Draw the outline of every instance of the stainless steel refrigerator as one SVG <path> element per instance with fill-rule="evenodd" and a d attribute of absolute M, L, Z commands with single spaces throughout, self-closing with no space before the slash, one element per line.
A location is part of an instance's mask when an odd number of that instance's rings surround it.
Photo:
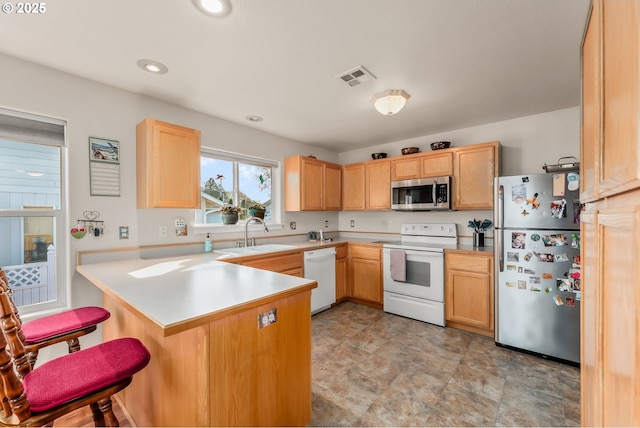
<path fill-rule="evenodd" d="M 496 178 L 494 207 L 495 231 L 494 239 L 496 315 L 495 343 L 575 363 L 580 362 L 580 251 L 579 218 L 581 207 L 578 187 L 579 177 L 577 171 L 566 171 L 559 173 L 550 173 Z"/>

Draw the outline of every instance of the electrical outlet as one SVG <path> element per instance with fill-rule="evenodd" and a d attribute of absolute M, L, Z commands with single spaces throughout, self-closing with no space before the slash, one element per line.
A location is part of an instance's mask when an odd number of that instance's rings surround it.
<path fill-rule="evenodd" d="M 354 220 L 350 220 L 350 227 L 353 227 L 351 228 L 355 227 L 355 222 Z"/>
<path fill-rule="evenodd" d="M 167 238 L 168 236 L 168 230 L 167 226 L 159 226 L 159 237 L 162 238 Z"/>
<path fill-rule="evenodd" d="M 329 223 L 328 220 L 325 220 L 325 228 L 328 228 L 329 227 Z"/>
<path fill-rule="evenodd" d="M 390 220 L 388 222 L 388 228 L 391 228 L 389 229 L 393 228 L 393 222 L 394 221 Z"/>
<path fill-rule="evenodd" d="M 290 222 L 290 230 L 296 230 L 296 222 Z"/>

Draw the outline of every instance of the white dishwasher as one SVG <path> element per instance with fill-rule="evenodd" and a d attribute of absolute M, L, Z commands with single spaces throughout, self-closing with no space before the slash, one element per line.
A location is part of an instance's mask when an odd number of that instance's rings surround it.
<path fill-rule="evenodd" d="M 336 302 L 335 277 L 335 272 L 336 254 L 335 247 L 331 247 L 314 250 L 304 251 L 304 277 L 310 279 L 317 281 L 318 287 L 312 290 L 311 303 L 311 313 L 313 314 L 329 308 L 331 304 Z"/>

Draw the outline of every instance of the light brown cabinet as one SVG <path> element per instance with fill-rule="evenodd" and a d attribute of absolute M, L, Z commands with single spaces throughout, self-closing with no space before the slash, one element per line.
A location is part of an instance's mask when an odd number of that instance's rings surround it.
<path fill-rule="evenodd" d="M 638 118 L 640 111 L 640 0 L 593 0 L 582 47 L 582 130 L 581 153 L 581 200 L 587 203 L 581 217 L 581 260 L 582 264 L 581 329 L 581 403 L 582 426 L 640 426 L 640 329 L 640 272 L 637 267 L 640 260 L 640 180 Z"/>
<path fill-rule="evenodd" d="M 362 245 L 350 243 L 348 247 L 348 257 L 350 292 L 351 299 L 357 302 L 381 309 L 383 302 L 382 267 L 382 247 L 379 245 Z"/>
<path fill-rule="evenodd" d="M 365 210 L 366 206 L 365 199 L 365 162 L 349 164 L 343 167 L 343 193 L 342 210 Z"/>
<path fill-rule="evenodd" d="M 148 118 L 138 124 L 136 129 L 137 203 L 137 208 L 200 208 L 200 131 Z"/>
<path fill-rule="evenodd" d="M 342 245 L 336 246 L 336 301 L 338 302 L 343 300 L 347 298 L 349 293 L 348 294 L 347 260 L 347 254 L 348 252 L 346 243 Z"/>
<path fill-rule="evenodd" d="M 430 153 L 418 154 L 404 156 L 391 159 L 391 180 L 393 181 L 445 176 L 451 176 L 453 172 L 453 156 L 451 150 L 444 150 Z"/>
<path fill-rule="evenodd" d="M 343 190 L 344 188 L 342 210 L 389 210 L 391 207 L 391 182 L 390 178 L 391 164 L 389 159 L 371 161 L 345 165 L 343 168 Z"/>
<path fill-rule="evenodd" d="M 284 186 L 285 196 L 284 211 L 336 211 L 341 209 L 342 194 L 341 190 L 342 182 L 341 177 L 342 169 L 340 165 L 319 160 L 306 156 L 293 156 L 285 159 L 284 164 L 285 181 Z"/>
<path fill-rule="evenodd" d="M 390 176 L 391 162 L 387 159 L 374 161 L 366 162 L 365 167 L 365 187 L 366 195 L 365 200 L 366 206 L 366 210 L 389 210 L 391 207 L 391 191 Z"/>
<path fill-rule="evenodd" d="M 493 209 L 493 195 L 494 179 L 499 173 L 499 141 L 491 142 L 456 148 L 453 152 L 453 181 L 452 186 L 453 208 L 457 210 Z"/>
<path fill-rule="evenodd" d="M 489 336 L 494 336 L 494 297 L 493 274 L 493 257 L 491 253 L 467 251 L 463 252 L 447 251 L 445 255 L 446 280 L 445 287 L 445 316 L 448 326 L 462 329 Z"/>

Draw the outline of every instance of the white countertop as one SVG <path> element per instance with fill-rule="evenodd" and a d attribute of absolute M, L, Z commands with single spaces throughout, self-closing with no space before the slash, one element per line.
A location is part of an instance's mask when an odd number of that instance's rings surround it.
<path fill-rule="evenodd" d="M 203 324 L 237 307 L 249 304 L 262 304 L 293 292 L 300 288 L 316 288 L 315 281 L 214 260 L 219 254 L 210 253 L 178 257 L 148 260 L 138 259 L 81 265 L 77 266 L 76 270 L 108 295 L 149 320 L 160 328 L 166 336 L 179 331 L 179 326 L 187 323 L 191 325 Z"/>

